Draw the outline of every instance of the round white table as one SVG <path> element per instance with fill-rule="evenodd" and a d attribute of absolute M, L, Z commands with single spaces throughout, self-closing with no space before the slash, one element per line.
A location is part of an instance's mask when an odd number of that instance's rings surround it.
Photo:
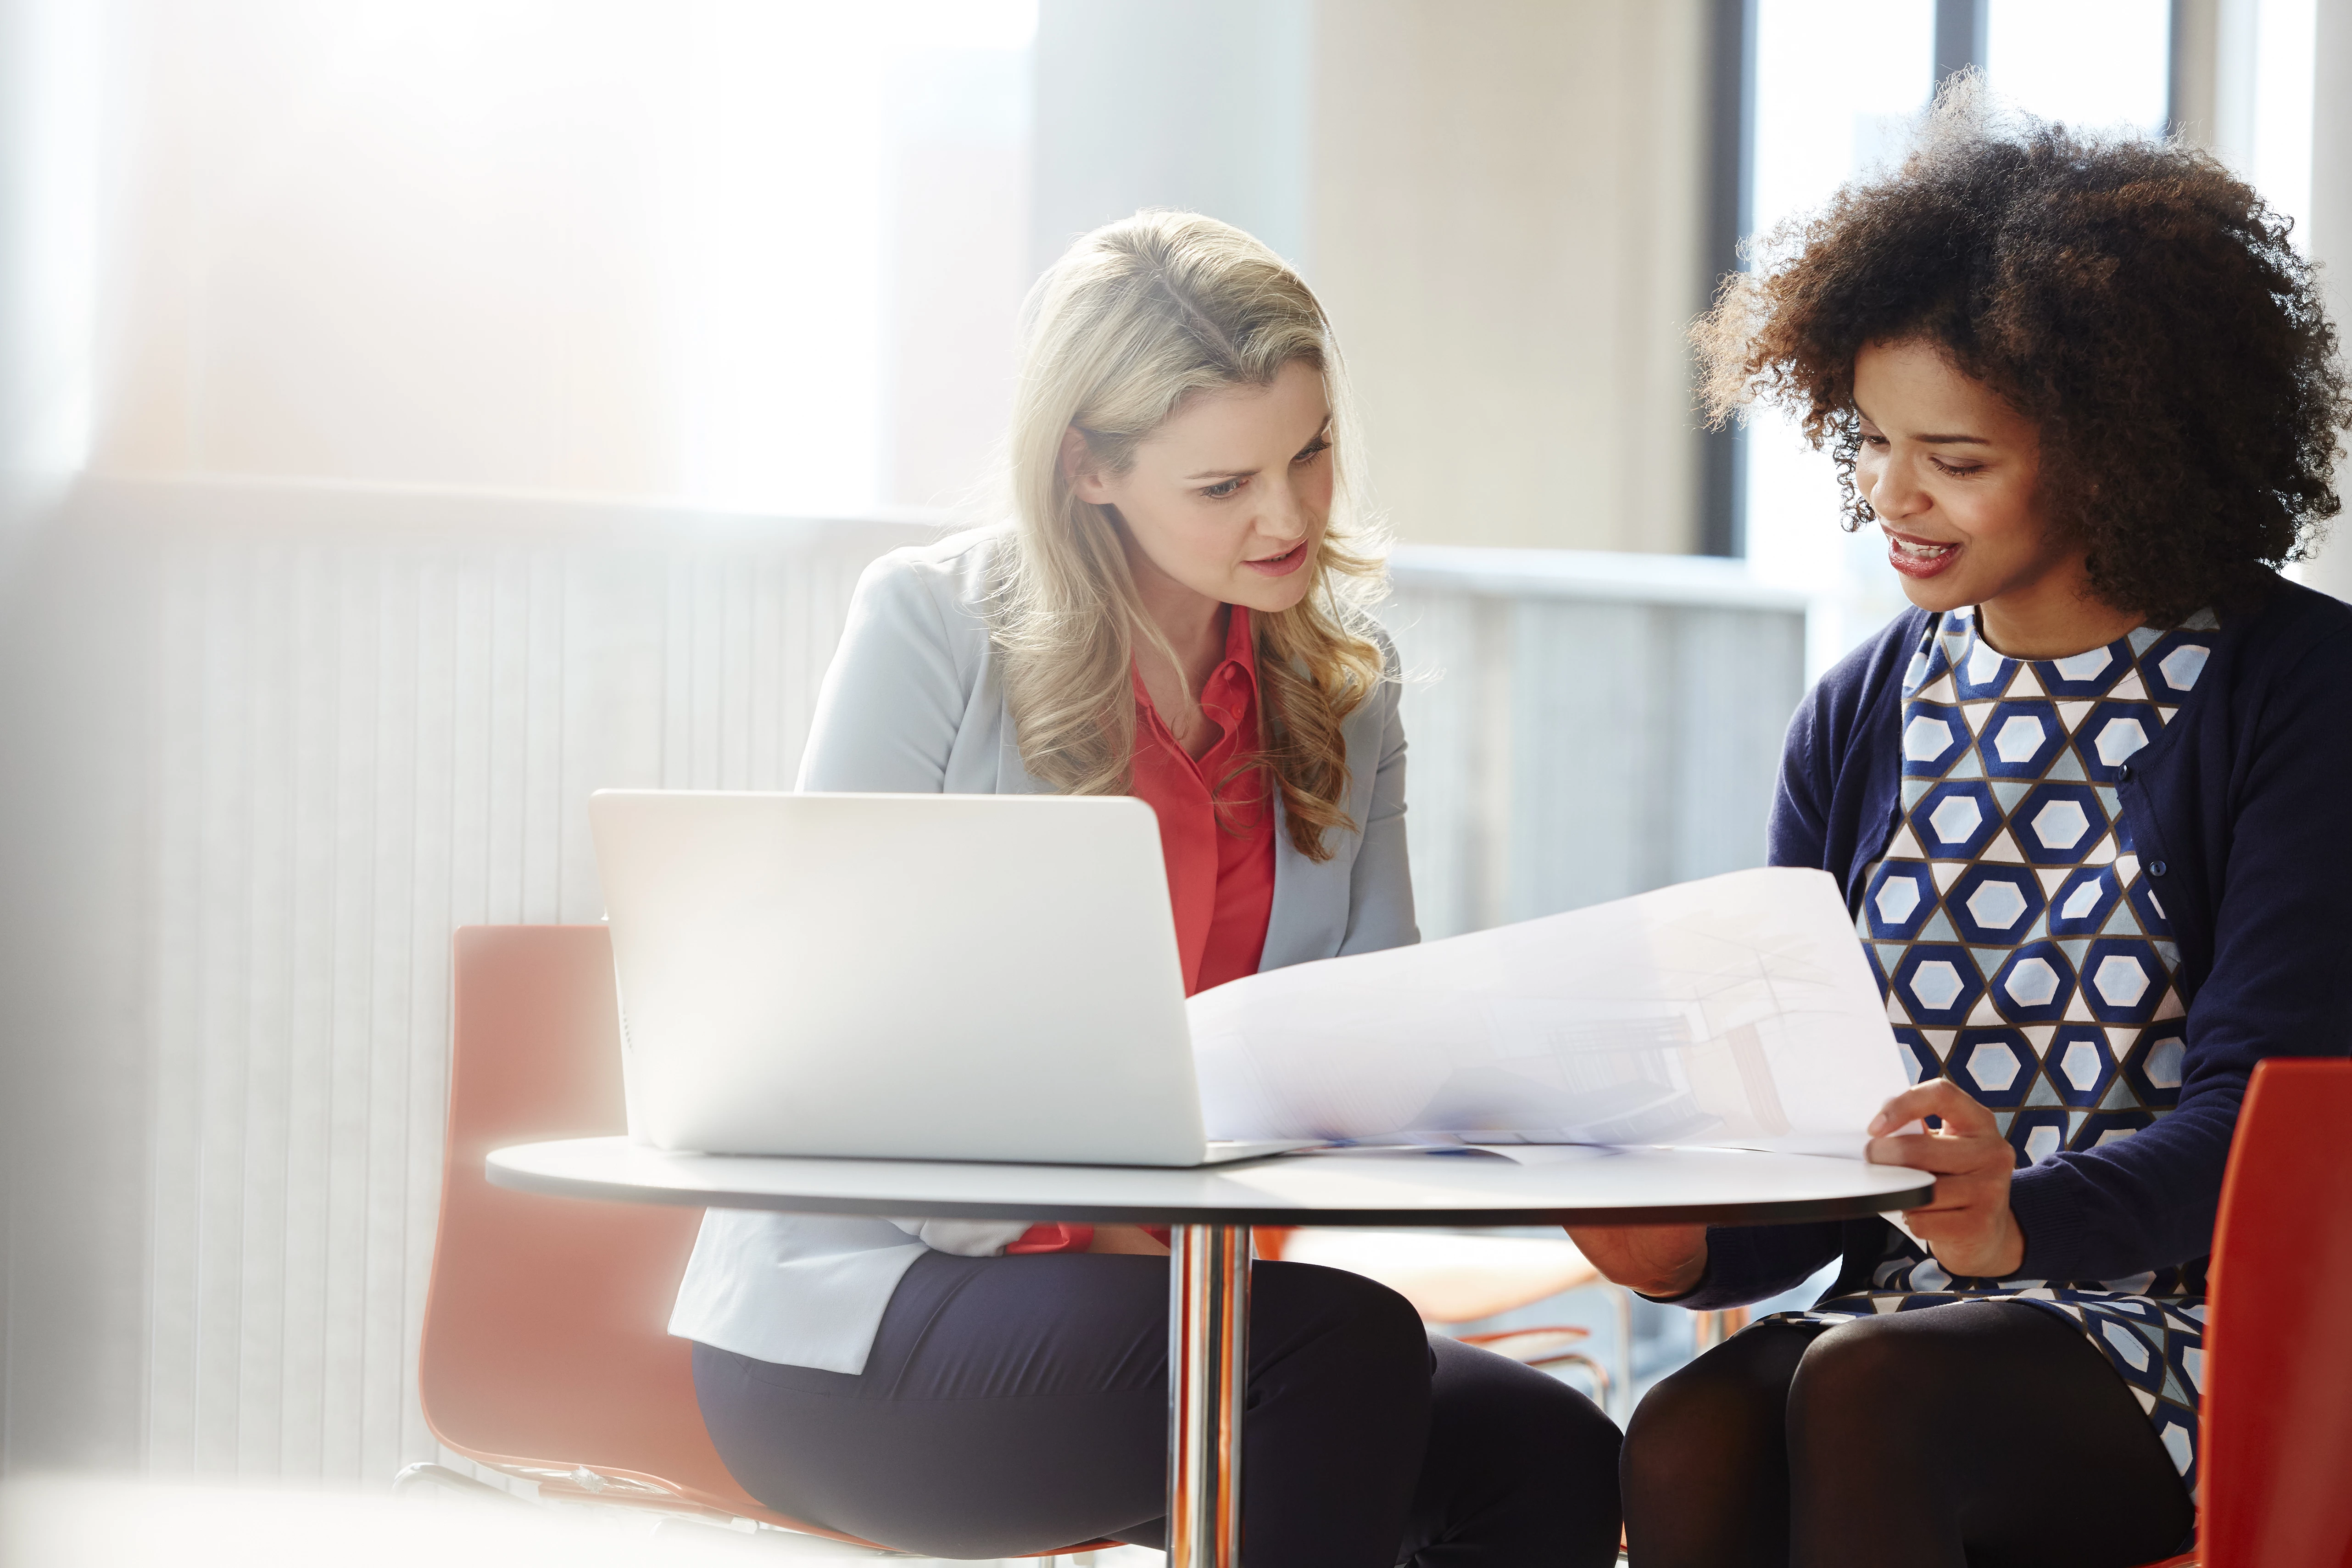
<path fill-rule="evenodd" d="M 550 1195 L 804 1213 L 1168 1225 L 1171 1235 L 1168 1552 L 1171 1568 L 1239 1568 L 1240 1426 L 1246 1389 L 1250 1226 L 1261 1225 L 1492 1226 L 1512 1225 L 1761 1224 L 1843 1218 L 1921 1205 L 1933 1194 L 1930 1175 L 1849 1159 L 1717 1150 L 1517 1146 L 1507 1151 L 1322 1150 L 1189 1170 L 672 1153 L 607 1136 L 513 1146 L 489 1154 L 487 1176 L 493 1184 Z"/>

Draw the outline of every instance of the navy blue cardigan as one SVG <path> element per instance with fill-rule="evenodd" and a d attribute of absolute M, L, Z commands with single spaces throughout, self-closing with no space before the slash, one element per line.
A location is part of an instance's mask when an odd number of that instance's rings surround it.
<path fill-rule="evenodd" d="M 2119 788 L 2120 808 L 2147 874 L 2162 878 L 2162 900 L 2179 948 L 2188 1037 L 2179 1106 L 2140 1132 L 2092 1150 L 2058 1152 L 2015 1174 L 2011 1205 L 2026 1241 L 2019 1279 L 2102 1281 L 2188 1262 L 2207 1255 L 2235 1117 L 2252 1066 L 2264 1056 L 2343 1056 L 2352 1045 L 2352 605 L 2279 579 L 2257 609 L 2224 620 L 2198 687 L 2164 731 L 2132 758 Z M 1859 908 L 1864 868 L 1885 850 L 1898 812 L 1900 688 L 1927 617 L 1915 607 L 1840 662 L 1814 687 L 1789 729 L 1769 836 L 1772 864 L 1823 868 L 1842 879 L 1850 908 Z M 1678 1303 L 1699 1309 L 1745 1304 L 1790 1289 L 1843 1254 L 1833 1294 L 1864 1286 L 1887 1237 L 1884 1221 L 1711 1228 L 1706 1273 Z"/>

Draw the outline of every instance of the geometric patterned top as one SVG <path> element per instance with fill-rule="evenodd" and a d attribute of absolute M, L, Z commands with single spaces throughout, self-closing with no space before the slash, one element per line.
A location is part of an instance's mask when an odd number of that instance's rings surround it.
<path fill-rule="evenodd" d="M 2060 1149 L 2084 1149 L 2139 1129 L 2177 1102 L 2184 1046 L 2183 1005 L 2171 980 L 2179 960 L 2159 895 L 2162 868 L 2141 866 L 2117 809 L 2116 788 L 2133 755 L 2162 729 L 2193 689 L 2210 653 L 2210 614 L 2167 635 L 2142 627 L 2110 645 L 2058 661 L 2006 659 L 1978 637 L 1975 616 L 1965 610 L 1936 618 L 1915 656 L 1904 690 L 1902 822 L 1866 879 L 1856 926 L 1870 951 L 1914 1079 L 1943 1073 L 1997 1112 L 2024 1166 Z"/>
<path fill-rule="evenodd" d="M 1912 1080 L 1948 1076 L 1993 1110 L 2022 1168 L 2062 1150 L 2087 1150 L 2145 1128 L 2177 1104 L 2185 1052 L 2184 1006 L 2174 981 L 2179 958 L 2160 896 L 2165 866 L 2139 860 L 2116 798 L 2130 758 L 2168 724 L 2203 673 L 2217 621 L 2204 611 L 2170 632 L 2141 627 L 2103 647 L 2055 661 L 2009 659 L 1980 639 L 1971 610 L 1931 616 L 1903 685 L 1901 814 L 1883 856 L 1865 871 L 1857 920 Z M 2204 1290 L 2203 1261 L 2114 1281 L 1957 1280 L 1895 1226 L 1869 1289 L 1790 1317 L 1822 1322 L 2000 1295 L 2055 1311 L 2083 1330 L 2134 1390 L 2193 1492 Z"/>

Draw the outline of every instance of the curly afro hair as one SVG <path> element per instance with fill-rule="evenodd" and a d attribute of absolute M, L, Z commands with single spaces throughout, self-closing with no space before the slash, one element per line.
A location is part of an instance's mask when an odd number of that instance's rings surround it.
<path fill-rule="evenodd" d="M 1811 220 L 1782 226 L 1695 327 L 1707 413 L 1715 425 L 1757 399 L 1787 409 L 1837 463 L 1848 530 L 1874 520 L 1853 480 L 1859 437 L 1853 390 L 1856 351 L 1872 342 L 1928 341 L 2040 426 L 2042 494 L 2052 523 L 2085 544 L 2091 590 L 2106 604 L 2170 626 L 2203 607 L 2250 604 L 2274 566 L 2299 557 L 2340 504 L 2332 482 L 2337 436 L 2352 411 L 2310 265 L 2290 245 L 2290 223 L 2210 155 L 2174 142 L 2092 135 L 1993 109 L 1979 83 L 1963 78 L 1941 96 L 1915 150 L 1891 177 L 1848 186 Z"/>

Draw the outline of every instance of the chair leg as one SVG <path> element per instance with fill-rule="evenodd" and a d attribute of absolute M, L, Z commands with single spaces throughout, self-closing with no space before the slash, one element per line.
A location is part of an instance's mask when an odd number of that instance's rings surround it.
<path fill-rule="evenodd" d="M 1599 1282 L 1611 1298 L 1614 1310 L 1616 1336 L 1615 1373 L 1613 1384 L 1622 1409 L 1611 1409 L 1607 1399 L 1601 1400 L 1604 1411 L 1615 1416 L 1621 1424 L 1630 1417 L 1635 1385 L 1633 1361 L 1633 1327 L 1634 1318 L 1632 1291 L 1623 1286 L 1606 1280 Z"/>
<path fill-rule="evenodd" d="M 1713 1310 L 1704 1310 L 1693 1313 L 1695 1351 L 1702 1353 L 1721 1343 L 1748 1325 L 1749 1315 L 1746 1308 L 1733 1308 Z"/>
<path fill-rule="evenodd" d="M 394 1479 L 391 1489 L 395 1495 L 412 1495 L 429 1488 L 457 1492 L 468 1496 L 485 1495 L 521 1506 L 529 1506 L 525 1500 L 446 1466 L 429 1462 L 417 1462 L 404 1468 Z"/>
<path fill-rule="evenodd" d="M 1564 1352 L 1529 1364 L 1539 1368 L 1571 1363 L 1582 1367 L 1593 1385 L 1593 1401 L 1605 1414 L 1612 1408 L 1612 1380 L 1610 1373 L 1597 1359 L 1580 1352 Z"/>

